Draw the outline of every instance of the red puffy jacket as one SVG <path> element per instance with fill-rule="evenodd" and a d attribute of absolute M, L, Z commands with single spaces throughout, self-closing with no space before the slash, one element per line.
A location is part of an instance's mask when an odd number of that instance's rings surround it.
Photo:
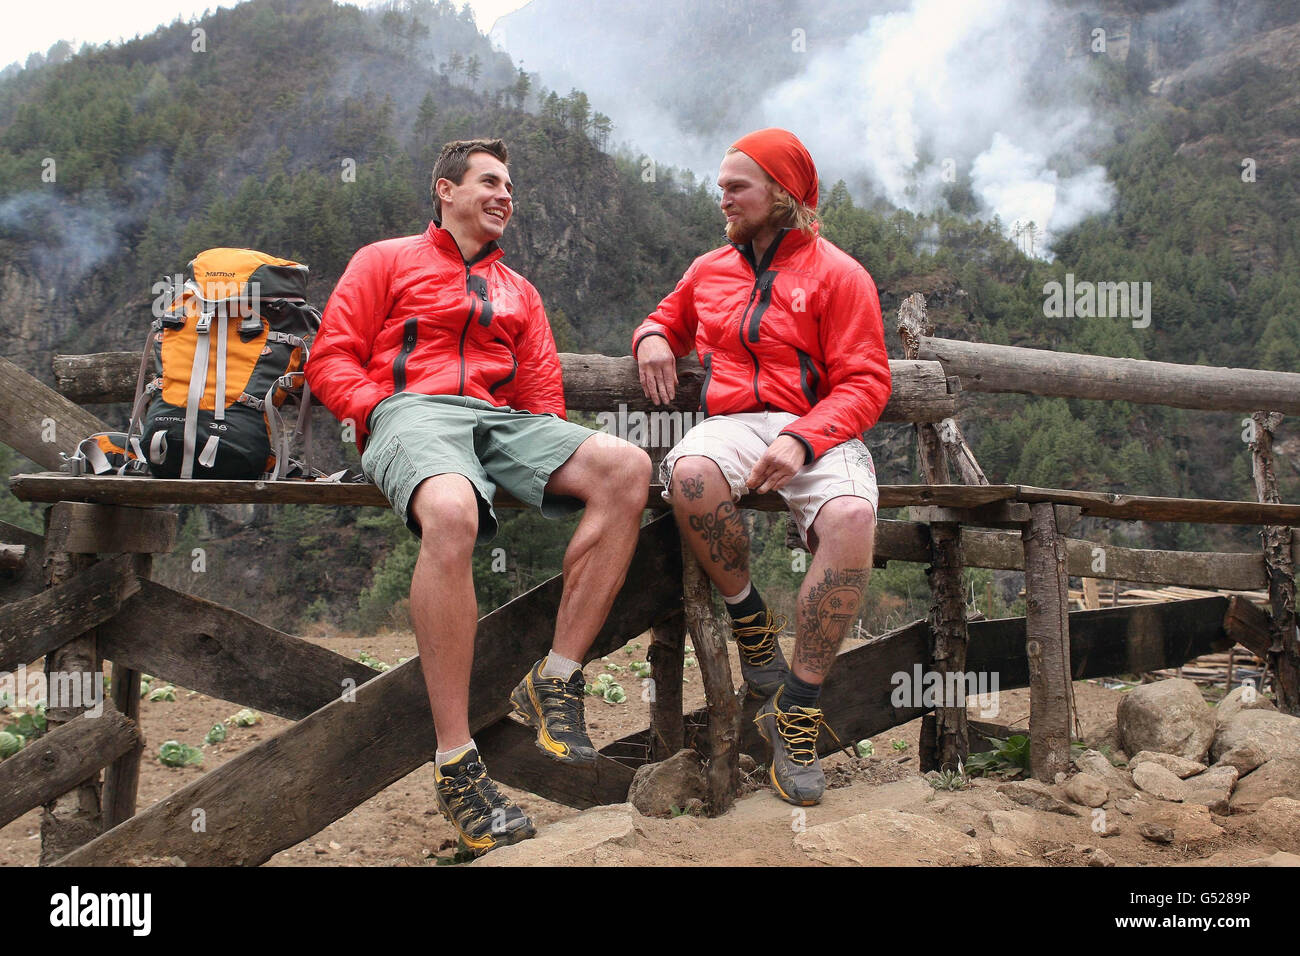
<path fill-rule="evenodd" d="M 368 244 L 355 254 L 327 303 L 305 372 L 312 391 L 338 419 L 354 421 L 359 449 L 365 446 L 368 416 L 378 403 L 398 391 L 474 397 L 498 406 L 539 413 L 566 414 L 561 369 L 553 336 L 538 293 L 530 283 L 500 262 L 502 252 L 493 241 L 471 262 L 465 262 L 452 235 L 433 222 L 423 234 Z"/>
<path fill-rule="evenodd" d="M 700 408 L 706 415 L 778 410 L 802 416 L 783 431 L 804 443 L 807 462 L 873 426 L 892 392 L 878 295 L 872 278 L 858 262 L 823 238 L 782 229 L 760 263 L 755 263 L 749 247 L 727 245 L 695 259 L 675 288 L 633 334 L 633 354 L 646 335 L 663 335 L 678 358 L 696 349 L 706 372 Z"/>

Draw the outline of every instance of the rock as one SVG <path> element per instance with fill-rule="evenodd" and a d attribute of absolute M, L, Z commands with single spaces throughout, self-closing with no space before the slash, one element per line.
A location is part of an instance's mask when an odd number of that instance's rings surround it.
<path fill-rule="evenodd" d="M 1023 862 L 1031 856 L 1028 852 L 1023 850 L 1012 840 L 999 836 L 993 836 L 989 842 L 989 847 L 998 858 L 1010 862 Z"/>
<path fill-rule="evenodd" d="M 1136 687 L 1124 695 L 1117 708 L 1117 723 L 1121 744 L 1128 753 L 1155 751 L 1172 754 L 1202 762 L 1214 740 L 1215 719 L 1213 710 L 1207 706 L 1194 682 L 1181 679 L 1168 679 Z"/>
<path fill-rule="evenodd" d="M 703 799 L 708 793 L 707 782 L 699 755 L 694 750 L 684 749 L 665 760 L 638 768 L 629 789 L 628 801 L 644 815 L 654 817 L 672 817 L 673 808 L 683 808 L 691 798 Z"/>
<path fill-rule="evenodd" d="M 757 769 L 758 765 L 754 758 L 745 752 L 738 755 L 738 767 L 741 772 L 747 774 L 753 774 Z"/>
<path fill-rule="evenodd" d="M 1087 773 L 1099 779 L 1107 786 L 1112 798 L 1132 796 L 1134 788 L 1130 778 L 1120 769 L 1114 766 L 1106 756 L 1095 750 L 1089 750 L 1073 758 L 1074 765 L 1082 772 Z"/>
<path fill-rule="evenodd" d="M 830 823 L 817 825 L 796 836 L 793 844 L 815 862 L 840 866 L 886 865 L 957 866 L 979 865 L 983 860 L 976 841 L 954 829 L 920 816 L 888 808 L 878 808 Z"/>
<path fill-rule="evenodd" d="M 1109 795 L 1109 789 L 1103 781 L 1089 773 L 1079 773 L 1068 780 L 1065 786 L 1065 792 L 1068 798 L 1078 804 L 1092 808 L 1100 807 L 1107 802 Z"/>
<path fill-rule="evenodd" d="M 1226 695 L 1216 706 L 1215 713 L 1217 722 L 1222 724 L 1238 713 L 1244 710 L 1257 710 L 1276 711 L 1275 705 L 1253 687 L 1239 686 Z"/>
<path fill-rule="evenodd" d="M 514 845 L 499 848 L 474 861 L 471 866 L 558 866 L 591 865 L 597 849 L 635 846 L 638 811 L 632 804 L 617 804 L 593 808 L 541 829 L 535 838 Z"/>
<path fill-rule="evenodd" d="M 1277 867 L 1281 866 L 1290 867 L 1300 866 L 1300 855 L 1287 852 L 1279 851 L 1269 856 L 1237 864 L 1241 866 L 1258 867 Z"/>
<path fill-rule="evenodd" d="M 689 816 L 698 817 L 704 815 L 706 805 L 704 801 L 699 798 L 693 797 L 687 800 L 683 808 L 684 812 L 681 816 Z"/>
<path fill-rule="evenodd" d="M 967 835 L 973 837 L 977 836 L 977 829 L 972 825 L 968 824 L 961 827 L 961 831 Z"/>
<path fill-rule="evenodd" d="M 1238 745 L 1220 755 L 1214 766 L 1233 766 L 1238 772 L 1239 778 L 1251 772 L 1267 761 L 1268 757 L 1258 746 L 1250 742 Z"/>
<path fill-rule="evenodd" d="M 1019 804 L 1035 809 L 1070 816 L 1080 815 L 1078 810 L 1055 796 L 1045 784 L 1035 780 L 1009 782 L 998 786 L 997 790 Z"/>
<path fill-rule="evenodd" d="M 1184 781 L 1184 803 L 1207 806 L 1213 813 L 1224 815 L 1230 813 L 1230 798 L 1238 778 L 1238 772 L 1234 766 L 1217 766 Z"/>
<path fill-rule="evenodd" d="M 1140 763 L 1153 762 L 1166 768 L 1182 779 L 1201 773 L 1206 770 L 1206 764 L 1190 760 L 1171 754 L 1149 751 L 1142 751 L 1134 756 L 1129 762 L 1130 771 Z"/>
<path fill-rule="evenodd" d="M 987 813 L 987 821 L 996 836 L 1024 841 L 1043 839 L 1044 833 L 1039 821 L 1032 812 L 1024 810 L 994 810 Z"/>
<path fill-rule="evenodd" d="M 1281 758 L 1300 759 L 1300 718 L 1278 712 L 1254 709 L 1240 711 L 1219 724 L 1214 738 L 1212 754 L 1217 761 L 1220 755 L 1247 744 L 1253 744 L 1270 760 Z"/>
<path fill-rule="evenodd" d="M 1162 803 L 1154 805 L 1146 814 L 1143 822 L 1172 829 L 1174 836 L 1174 841 L 1181 845 L 1191 844 L 1223 837 L 1226 831 L 1212 821 L 1210 811 L 1205 806 L 1190 806 L 1183 804 Z"/>
<path fill-rule="evenodd" d="M 1268 761 L 1251 773 L 1239 779 L 1230 801 L 1230 808 L 1233 813 L 1254 812 L 1270 799 L 1276 797 L 1300 799 L 1300 759 L 1275 758 Z M 1267 713 L 1256 711 L 1248 713 Z"/>
<path fill-rule="evenodd" d="M 1249 819 L 1249 825 L 1266 843 L 1291 851 L 1300 852 L 1300 800 L 1283 797 L 1273 797 L 1266 801 Z"/>
<path fill-rule="evenodd" d="M 1091 853 L 1087 854 L 1088 865 L 1094 867 L 1111 867 L 1115 866 L 1115 860 L 1103 850 L 1099 849 L 1093 849 Z"/>
<path fill-rule="evenodd" d="M 1126 815 L 1132 815 L 1142 808 L 1143 804 L 1140 798 L 1134 796 L 1133 798 L 1121 799 L 1115 801 L 1116 808 L 1122 813 Z"/>
<path fill-rule="evenodd" d="M 1134 783 L 1143 791 L 1161 800 L 1180 802 L 1184 799 L 1185 789 L 1182 782 L 1173 772 L 1154 762 L 1148 762 L 1137 765 L 1132 772 Z"/>
<path fill-rule="evenodd" d="M 1173 842 L 1174 832 L 1172 828 L 1168 826 L 1146 822 L 1139 825 L 1139 832 L 1142 837 L 1153 842 L 1168 844 Z"/>

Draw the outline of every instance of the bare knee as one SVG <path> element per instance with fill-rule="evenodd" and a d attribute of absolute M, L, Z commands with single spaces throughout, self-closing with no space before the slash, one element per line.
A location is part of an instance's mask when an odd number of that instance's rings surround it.
<path fill-rule="evenodd" d="M 818 544 L 818 549 L 827 548 L 848 554 L 864 555 L 869 558 L 873 550 L 876 521 L 875 510 L 868 500 L 850 496 L 842 496 L 833 499 L 823 505 L 818 514 L 813 527 Z"/>
<path fill-rule="evenodd" d="M 476 494 L 468 480 L 458 475 L 443 475 L 425 480 L 417 489 L 412 498 L 410 509 L 421 530 L 421 550 L 439 558 L 452 559 L 467 559 L 473 549 L 478 533 L 478 504 Z"/>
<path fill-rule="evenodd" d="M 731 495 L 729 484 L 718 465 L 712 459 L 702 456 L 683 456 L 674 463 L 671 479 L 670 493 L 675 506 L 685 504 L 705 497 L 730 499 Z"/>

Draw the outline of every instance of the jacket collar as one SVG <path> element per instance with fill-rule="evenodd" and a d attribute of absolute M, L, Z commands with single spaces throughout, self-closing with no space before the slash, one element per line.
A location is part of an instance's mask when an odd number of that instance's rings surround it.
<path fill-rule="evenodd" d="M 816 235 L 809 237 L 799 229 L 783 228 L 777 234 L 765 255 L 768 260 L 767 267 L 809 245 L 817 239 Z M 748 244 L 743 245 L 729 243 L 733 249 L 755 269 L 759 265 L 754 258 L 752 246 Z"/>
<path fill-rule="evenodd" d="M 467 268 L 496 261 L 504 255 L 498 243 L 494 240 L 487 243 L 477 257 L 469 262 L 465 260 L 452 234 L 442 226 L 438 220 L 434 219 L 430 222 L 425 235 L 439 253 L 463 264 Z"/>

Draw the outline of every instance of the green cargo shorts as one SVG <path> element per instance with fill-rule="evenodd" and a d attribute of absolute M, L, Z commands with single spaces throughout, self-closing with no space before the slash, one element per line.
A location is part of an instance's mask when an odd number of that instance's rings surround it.
<path fill-rule="evenodd" d="M 422 480 L 442 474 L 460 474 L 468 479 L 476 492 L 479 508 L 478 543 L 492 541 L 499 526 L 491 504 L 498 486 L 520 500 L 539 509 L 548 518 L 562 517 L 580 510 L 584 504 L 576 498 L 547 494 L 545 488 L 552 474 L 572 456 L 580 444 L 597 432 L 556 417 L 499 407 L 471 397 L 400 392 L 382 401 L 370 414 L 370 437 L 362 456 L 362 471 L 385 495 L 396 513 L 418 537 L 422 531 L 409 510 L 411 497 Z"/>

